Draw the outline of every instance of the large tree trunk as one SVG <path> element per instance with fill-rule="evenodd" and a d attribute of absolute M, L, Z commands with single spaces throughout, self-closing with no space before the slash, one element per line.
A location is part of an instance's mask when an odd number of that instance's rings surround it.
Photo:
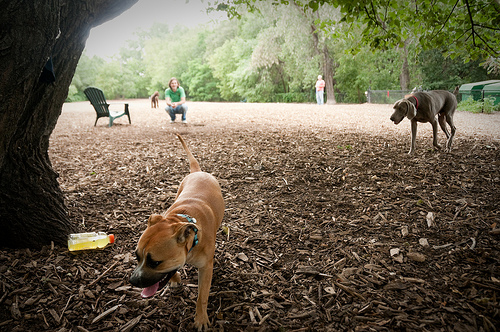
<path fill-rule="evenodd" d="M 68 233 L 76 229 L 68 217 L 62 192 L 57 181 L 58 174 L 52 169 L 48 154 L 49 139 L 59 117 L 75 70 L 91 28 L 114 17 L 130 7 L 138 0 L 102 0 L 62 1 L 58 0 L 22 1 L 0 0 L 0 29 L 2 33 L 0 37 L 0 133 L 0 219 L 0 246 L 17 247 L 39 247 L 49 243 L 64 244 Z M 40 79 L 42 70 L 50 57 L 53 61 L 55 81 L 51 83 Z"/>
<path fill-rule="evenodd" d="M 336 104 L 336 101 L 334 89 L 334 82 L 333 75 L 334 77 L 333 62 L 331 58 L 330 59 L 330 54 L 327 47 L 326 42 L 323 48 L 324 63 L 323 64 L 325 76 L 325 89 L 327 102 L 325 103 L 331 105 Z"/>
<path fill-rule="evenodd" d="M 319 33 L 316 28 L 315 24 L 311 24 L 311 35 L 313 39 L 313 43 L 314 49 L 316 53 L 322 55 L 323 59 L 322 63 L 323 71 L 324 72 L 320 74 L 324 77 L 325 83 L 326 100 L 327 100 L 326 104 L 336 104 L 335 94 L 334 89 L 334 78 L 333 80 L 334 73 L 334 69 L 330 55 L 326 43 L 323 44 L 322 51 L 320 48 Z"/>
<path fill-rule="evenodd" d="M 400 84 L 401 90 L 408 90 L 409 85 L 410 81 L 410 75 L 408 59 L 408 46 L 409 40 L 407 39 L 404 43 L 404 45 L 402 49 L 400 49 L 402 60 L 403 61 L 401 70 L 400 79 Z"/>

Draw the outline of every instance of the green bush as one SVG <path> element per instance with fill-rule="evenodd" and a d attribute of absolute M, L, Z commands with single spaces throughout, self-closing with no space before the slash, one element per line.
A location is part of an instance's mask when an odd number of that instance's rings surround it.
<path fill-rule="evenodd" d="M 87 100 L 87 99 L 83 92 L 79 92 L 74 84 L 71 84 L 68 91 L 68 95 L 65 101 L 68 102 L 74 102 L 83 101 Z"/>
<path fill-rule="evenodd" d="M 471 96 L 469 98 L 459 103 L 457 109 L 460 111 L 467 111 L 475 113 L 486 113 L 488 114 L 494 111 L 500 111 L 500 105 L 494 105 L 494 98 L 485 98 L 479 101 L 475 101 Z"/>
<path fill-rule="evenodd" d="M 500 104 L 498 105 L 494 105 L 495 98 L 484 98 L 483 105 L 483 109 L 485 113 L 491 113 L 494 111 L 500 111 Z"/>

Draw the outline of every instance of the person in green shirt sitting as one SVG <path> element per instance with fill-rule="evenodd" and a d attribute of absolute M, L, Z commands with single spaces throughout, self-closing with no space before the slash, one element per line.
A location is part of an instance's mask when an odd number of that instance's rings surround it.
<path fill-rule="evenodd" d="M 187 123 L 186 117 L 186 113 L 188 108 L 186 104 L 186 97 L 184 89 L 179 85 L 179 83 L 175 77 L 172 77 L 169 82 L 169 88 L 165 90 L 165 98 L 167 106 L 164 110 L 169 114 L 171 119 L 170 123 L 175 123 L 176 114 L 182 114 L 182 123 Z"/>

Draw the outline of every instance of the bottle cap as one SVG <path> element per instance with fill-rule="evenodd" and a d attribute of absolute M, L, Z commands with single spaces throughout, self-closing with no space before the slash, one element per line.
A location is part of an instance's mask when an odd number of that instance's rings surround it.
<path fill-rule="evenodd" d="M 114 243 L 115 237 L 114 239 L 114 234 L 110 234 L 108 235 L 109 241 L 110 243 Z"/>

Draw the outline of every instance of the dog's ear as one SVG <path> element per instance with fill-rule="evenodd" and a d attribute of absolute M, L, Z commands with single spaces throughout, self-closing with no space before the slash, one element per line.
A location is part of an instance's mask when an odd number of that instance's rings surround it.
<path fill-rule="evenodd" d="M 178 230 L 177 235 L 177 242 L 180 243 L 181 243 L 185 242 L 187 238 L 189 238 L 190 235 L 195 233 L 198 229 L 196 225 L 194 224 L 189 223 L 184 225 Z"/>
<path fill-rule="evenodd" d="M 417 115 L 417 110 L 414 104 L 406 100 L 407 110 L 407 117 L 410 121 L 411 120 Z"/>
<path fill-rule="evenodd" d="M 156 214 L 151 214 L 148 220 L 148 227 L 150 227 L 154 225 L 162 220 L 163 220 L 163 216 Z"/>

